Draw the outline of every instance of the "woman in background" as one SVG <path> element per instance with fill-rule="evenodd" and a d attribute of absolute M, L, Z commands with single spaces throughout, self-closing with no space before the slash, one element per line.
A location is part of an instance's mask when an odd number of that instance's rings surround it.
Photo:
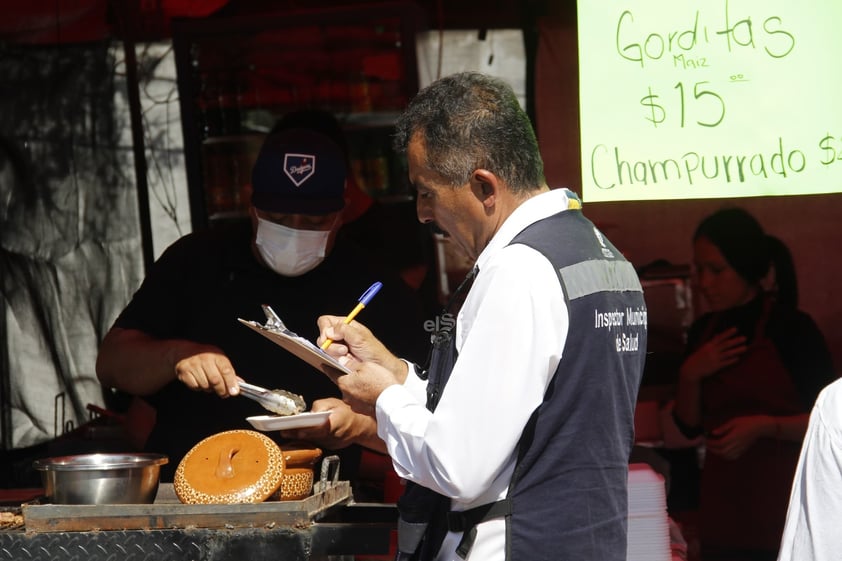
<path fill-rule="evenodd" d="M 830 354 L 823 337 L 811 317 L 798 309 L 797 281 L 791 256 L 783 242 L 766 234 L 756 220 L 743 209 L 731 208 L 716 212 L 703 220 L 695 232 L 693 246 L 698 288 L 711 309 L 690 327 L 686 356 L 681 366 L 673 415 L 680 430 L 689 438 L 705 434 L 705 458 L 701 480 L 699 530 L 703 561 L 774 560 L 779 547 L 793 475 L 812 406 L 819 391 L 835 377 Z"/>

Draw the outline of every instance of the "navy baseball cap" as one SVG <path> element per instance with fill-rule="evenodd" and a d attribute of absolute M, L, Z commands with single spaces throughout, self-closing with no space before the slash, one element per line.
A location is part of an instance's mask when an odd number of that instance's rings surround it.
<path fill-rule="evenodd" d="M 345 206 L 344 194 L 347 169 L 344 155 L 340 147 L 327 136 L 308 129 L 292 128 L 271 133 L 264 141 L 252 170 L 252 205 L 260 210 L 280 213 L 321 215 L 339 211 Z"/>

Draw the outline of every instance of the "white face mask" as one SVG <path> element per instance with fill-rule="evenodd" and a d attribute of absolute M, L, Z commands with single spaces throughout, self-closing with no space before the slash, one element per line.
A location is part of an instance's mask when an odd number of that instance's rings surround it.
<path fill-rule="evenodd" d="M 299 276 L 313 269 L 323 261 L 326 254 L 327 241 L 333 230 L 300 230 L 287 227 L 257 217 L 258 223 L 256 235 L 256 244 L 263 261 L 273 270 L 282 275 L 292 277 Z"/>

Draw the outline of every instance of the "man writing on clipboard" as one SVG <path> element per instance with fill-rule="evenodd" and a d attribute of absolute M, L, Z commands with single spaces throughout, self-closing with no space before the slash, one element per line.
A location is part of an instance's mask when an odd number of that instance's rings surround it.
<path fill-rule="evenodd" d="M 333 339 L 329 351 L 353 371 L 336 380 L 346 399 L 360 412 L 376 414 L 378 433 L 386 444 L 397 473 L 410 482 L 398 505 L 401 515 L 398 538 L 399 559 L 451 561 L 556 560 L 626 561 L 628 459 L 633 439 L 633 413 L 644 362 L 646 343 L 646 307 L 635 269 L 582 213 L 579 199 L 569 190 L 547 188 L 535 134 L 513 91 L 501 81 L 473 72 L 444 77 L 420 92 L 397 123 L 396 145 L 406 150 L 410 180 L 417 190 L 418 219 L 438 224 L 476 263 L 463 305 L 456 311 L 456 328 L 437 333 L 429 366 L 421 371 L 398 358 L 372 334 L 387 334 L 337 316 L 320 317 L 321 340 Z"/>

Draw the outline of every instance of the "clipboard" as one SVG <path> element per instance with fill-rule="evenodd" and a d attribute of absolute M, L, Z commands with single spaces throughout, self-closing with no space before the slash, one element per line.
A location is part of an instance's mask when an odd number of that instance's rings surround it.
<path fill-rule="evenodd" d="M 239 322 L 255 331 L 322 372 L 335 382 L 337 377 L 352 373 L 349 369 L 340 363 L 333 357 L 308 340 L 288 330 L 270 308 L 265 305 L 264 310 L 267 315 L 267 325 L 262 325 L 257 322 L 238 318 Z"/>

